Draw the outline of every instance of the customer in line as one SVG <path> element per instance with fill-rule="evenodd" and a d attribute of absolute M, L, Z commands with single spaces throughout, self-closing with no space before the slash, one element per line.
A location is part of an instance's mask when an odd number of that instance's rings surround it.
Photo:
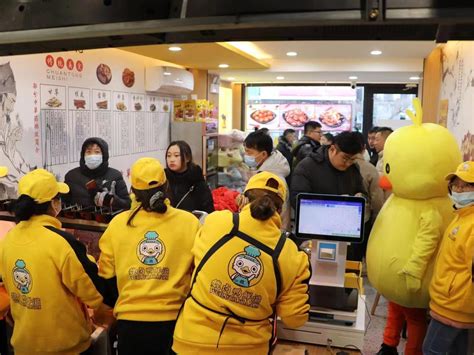
<path fill-rule="evenodd" d="M 307 255 L 297 249 L 296 245 L 280 233 L 281 223 L 280 215 L 283 202 L 286 198 L 286 188 L 283 180 L 270 172 L 260 172 L 250 179 L 244 192 L 250 203 L 245 206 L 239 214 L 233 214 L 229 211 L 219 211 L 208 216 L 196 239 L 193 251 L 196 268 L 194 274 L 189 295 L 178 318 L 174 336 L 173 350 L 180 354 L 235 354 L 239 353 L 260 354 L 267 354 L 273 336 L 272 321 L 275 322 L 277 314 L 286 325 L 295 329 L 307 322 L 309 309 L 308 282 L 310 277 L 309 262 Z"/>
<path fill-rule="evenodd" d="M 295 208 L 296 204 L 296 196 L 300 193 L 316 193 L 320 194 L 351 195 L 361 194 L 365 196 L 367 195 L 358 166 L 354 164 L 362 148 L 359 140 L 355 132 L 342 132 L 336 136 L 332 145 L 328 146 L 323 146 L 299 163 L 295 169 L 292 179 L 290 204 Z"/>
<path fill-rule="evenodd" d="M 275 174 L 284 180 L 290 175 L 291 169 L 285 157 L 277 150 L 273 149 L 273 142 L 270 136 L 260 131 L 250 133 L 244 141 L 245 152 L 244 161 L 254 173 L 257 172 L 266 171 Z M 284 201 L 283 208 L 281 213 L 282 221 L 282 228 L 286 230 L 290 230 L 290 209 L 288 195 Z M 286 183 L 284 188 L 287 188 Z"/>
<path fill-rule="evenodd" d="M 19 198 L 14 203 L 13 210 L 17 224 L 7 235 L 0 245 L 0 276 L 10 296 L 10 304 L 14 325 L 11 341 L 16 354 L 76 354 L 86 351 L 91 343 L 91 329 L 85 305 L 97 310 L 102 304 L 103 298 L 100 292 L 104 293 L 104 284 L 97 274 L 97 265 L 87 258 L 85 246 L 72 236 L 61 229 L 61 223 L 56 217 L 61 209 L 60 195 L 69 192 L 67 184 L 57 182 L 53 174 L 43 169 L 37 169 L 23 176 L 18 183 Z"/>
<path fill-rule="evenodd" d="M 320 141 L 322 134 L 322 127 L 320 123 L 313 121 L 308 121 L 304 126 L 304 136 L 299 140 L 297 144 L 293 150 L 293 154 L 295 158 L 294 165 L 296 165 L 300 162 L 305 158 L 309 156 L 318 149 L 321 145 Z"/>
<path fill-rule="evenodd" d="M 77 204 L 85 208 L 94 206 L 110 208 L 116 210 L 122 209 L 125 210 L 129 209 L 131 203 L 128 190 L 122 175 L 118 170 L 109 167 L 109 151 L 107 142 L 100 138 L 96 137 L 92 137 L 85 140 L 82 146 L 80 156 L 80 166 L 69 171 L 65 177 L 65 183 L 69 186 L 70 191 L 65 197 L 66 204 Z"/>
<path fill-rule="evenodd" d="M 121 213 L 112 220 L 100 240 L 99 245 L 101 252 L 99 261 L 100 275 L 106 280 L 110 289 L 118 289 L 118 296 L 114 309 L 114 314 L 117 318 L 118 350 L 120 355 L 135 354 L 169 354 L 177 314 L 188 292 L 193 265 L 192 246 L 199 227 L 199 220 L 190 213 L 171 206 L 167 194 L 167 182 L 165 172 L 159 161 L 153 158 L 141 158 L 134 163 L 131 169 L 131 185 L 137 203 L 135 208 Z"/>
<path fill-rule="evenodd" d="M 445 231 L 438 254 L 430 287 L 430 305 L 431 321 L 423 345 L 423 354 L 427 355 L 436 354 L 468 354 L 468 329 L 474 329 L 474 275 L 473 270 L 474 248 L 474 161 L 468 161 L 460 164 L 456 171 L 445 178 L 449 181 L 449 192 L 455 208 L 455 217 Z"/>
<path fill-rule="evenodd" d="M 195 210 L 203 211 L 209 213 L 214 212 L 214 207 L 212 195 L 209 187 L 204 179 L 201 167 L 193 162 L 192 151 L 188 143 L 184 141 L 172 141 L 169 145 L 166 151 L 166 164 L 167 166 L 165 170 L 171 193 L 170 199 L 173 207 L 185 210 L 191 212 Z"/>

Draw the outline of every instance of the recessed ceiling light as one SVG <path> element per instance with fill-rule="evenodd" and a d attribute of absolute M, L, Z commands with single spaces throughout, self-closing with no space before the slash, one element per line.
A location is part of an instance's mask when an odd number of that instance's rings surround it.
<path fill-rule="evenodd" d="M 298 54 L 297 52 L 291 51 L 289 52 L 287 52 L 286 55 L 292 57 L 297 56 Z"/>
<path fill-rule="evenodd" d="M 286 78 L 283 76 L 277 76 L 276 79 L 279 80 L 283 80 Z"/>
<path fill-rule="evenodd" d="M 170 76 L 173 74 L 170 72 L 166 71 L 162 74 L 166 76 Z"/>
<path fill-rule="evenodd" d="M 226 69 L 224 68 L 229 68 L 229 65 L 227 64 L 219 64 L 219 68 Z"/>
<path fill-rule="evenodd" d="M 178 79 L 173 80 L 177 83 L 183 83 L 183 81 L 182 80 L 178 78 Z"/>
<path fill-rule="evenodd" d="M 349 76 L 348 79 L 352 80 L 356 80 L 359 78 L 356 76 Z"/>
<path fill-rule="evenodd" d="M 229 77 L 226 79 L 231 81 L 235 80 L 235 77 Z"/>
<path fill-rule="evenodd" d="M 408 80 L 418 80 L 422 79 L 418 76 L 413 76 L 408 78 L 410 79 Z"/>
<path fill-rule="evenodd" d="M 369 53 L 372 55 L 377 56 L 382 54 L 382 51 L 378 50 L 373 50 Z"/>
<path fill-rule="evenodd" d="M 182 48 L 177 46 L 171 46 L 173 47 L 169 47 L 169 50 L 173 52 L 178 52 L 182 50 Z"/>

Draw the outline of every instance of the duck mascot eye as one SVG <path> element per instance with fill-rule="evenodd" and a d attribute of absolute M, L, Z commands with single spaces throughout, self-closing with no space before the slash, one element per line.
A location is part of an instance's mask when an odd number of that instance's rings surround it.
<path fill-rule="evenodd" d="M 422 113 L 420 101 L 416 98 L 413 103 L 416 114 L 407 111 L 414 124 L 398 129 L 388 137 L 384 150 L 384 175 L 381 179 L 381 187 L 391 186 L 392 194 L 385 203 L 375 222 L 370 235 L 367 252 L 367 266 L 369 282 L 389 301 L 389 311 L 384 338 L 384 344 L 394 347 L 399 344 L 385 344 L 391 340 L 386 335 L 389 328 L 398 333 L 394 338 L 398 339 L 403 322 L 396 326 L 397 319 L 403 318 L 407 319 L 409 336 L 407 347 L 421 348 L 426 327 L 426 313 L 423 309 L 428 308 L 429 298 L 428 290 L 431 278 L 438 245 L 445 229 L 453 217 L 452 204 L 448 196 L 448 187 L 444 177 L 451 172 L 461 163 L 461 154 L 456 140 L 448 130 L 440 125 L 429 123 L 422 123 Z"/>

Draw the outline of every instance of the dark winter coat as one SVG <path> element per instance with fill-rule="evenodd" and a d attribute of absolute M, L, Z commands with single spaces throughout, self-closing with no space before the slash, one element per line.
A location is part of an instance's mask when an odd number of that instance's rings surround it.
<path fill-rule="evenodd" d="M 290 174 L 285 178 L 288 186 L 292 185 L 291 184 L 291 174 L 293 170 L 293 159 L 294 159 L 291 146 L 284 136 L 280 136 L 282 137 L 279 137 L 279 142 L 276 148 L 286 159 L 288 162 L 290 169 Z"/>
<path fill-rule="evenodd" d="M 167 168 L 165 170 L 171 193 L 171 202 L 172 206 L 181 209 L 191 212 L 195 210 L 204 211 L 210 213 L 214 211 L 214 206 L 211 192 L 207 184 L 204 179 L 201 167 L 194 164 L 190 164 L 185 172 L 181 173 L 174 172 Z"/>
<path fill-rule="evenodd" d="M 295 166 L 305 158 L 308 157 L 320 147 L 322 145 L 317 141 L 316 141 L 307 136 L 303 136 L 298 142 L 296 146 L 293 150 L 292 152 L 295 159 L 294 166 Z"/>
<path fill-rule="evenodd" d="M 100 138 L 93 137 L 85 140 L 81 150 L 80 166 L 69 171 L 65 177 L 65 182 L 70 188 L 70 193 L 63 198 L 67 204 L 77 204 L 83 207 L 90 207 L 95 206 L 94 197 L 98 191 L 102 191 L 102 188 L 107 188 L 110 192 L 111 184 L 115 180 L 115 195 L 113 199 L 112 208 L 117 210 L 122 209 L 129 209 L 131 204 L 128 189 L 122 175 L 119 171 L 108 166 L 109 152 L 107 143 Z M 100 146 L 102 151 L 103 161 L 101 165 L 96 169 L 92 170 L 85 165 L 84 155 L 87 146 L 94 143 Z M 96 187 L 87 189 L 85 185 L 94 179 Z"/>
<path fill-rule="evenodd" d="M 328 153 L 329 146 L 323 146 L 316 151 L 297 165 L 293 173 L 290 198 L 291 205 L 295 208 L 296 202 L 296 196 L 300 193 L 312 193 L 342 195 L 354 195 L 357 193 L 367 194 L 364 188 L 362 177 L 356 164 L 354 164 L 344 171 L 340 171 L 333 167 L 329 160 Z"/>

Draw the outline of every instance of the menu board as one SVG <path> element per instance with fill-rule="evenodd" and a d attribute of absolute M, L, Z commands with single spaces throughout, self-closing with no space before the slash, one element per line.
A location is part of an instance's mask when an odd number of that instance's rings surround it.
<path fill-rule="evenodd" d="M 350 88 L 340 87 L 252 87 L 248 89 L 246 112 L 246 129 L 251 131 L 254 127 L 282 130 L 289 128 L 302 129 L 307 122 L 315 121 L 321 124 L 324 131 L 338 131 L 351 130 L 356 102 L 356 92 Z"/>
<path fill-rule="evenodd" d="M 173 101 L 172 97 L 164 97 L 145 91 L 145 66 L 163 65 L 157 60 L 116 49 L 96 50 L 6 57 L 0 58 L 0 102 L 4 103 L 0 108 L 0 165 L 6 165 L 10 171 L 6 184 L 15 189 L 21 175 L 37 167 L 42 167 L 54 172 L 61 181 L 68 171 L 78 166 L 82 144 L 88 137 L 100 137 L 109 144 L 109 166 L 121 171 L 127 182 L 131 164 L 141 156 L 152 156 L 162 160 L 170 138 L 169 130 Z"/>

